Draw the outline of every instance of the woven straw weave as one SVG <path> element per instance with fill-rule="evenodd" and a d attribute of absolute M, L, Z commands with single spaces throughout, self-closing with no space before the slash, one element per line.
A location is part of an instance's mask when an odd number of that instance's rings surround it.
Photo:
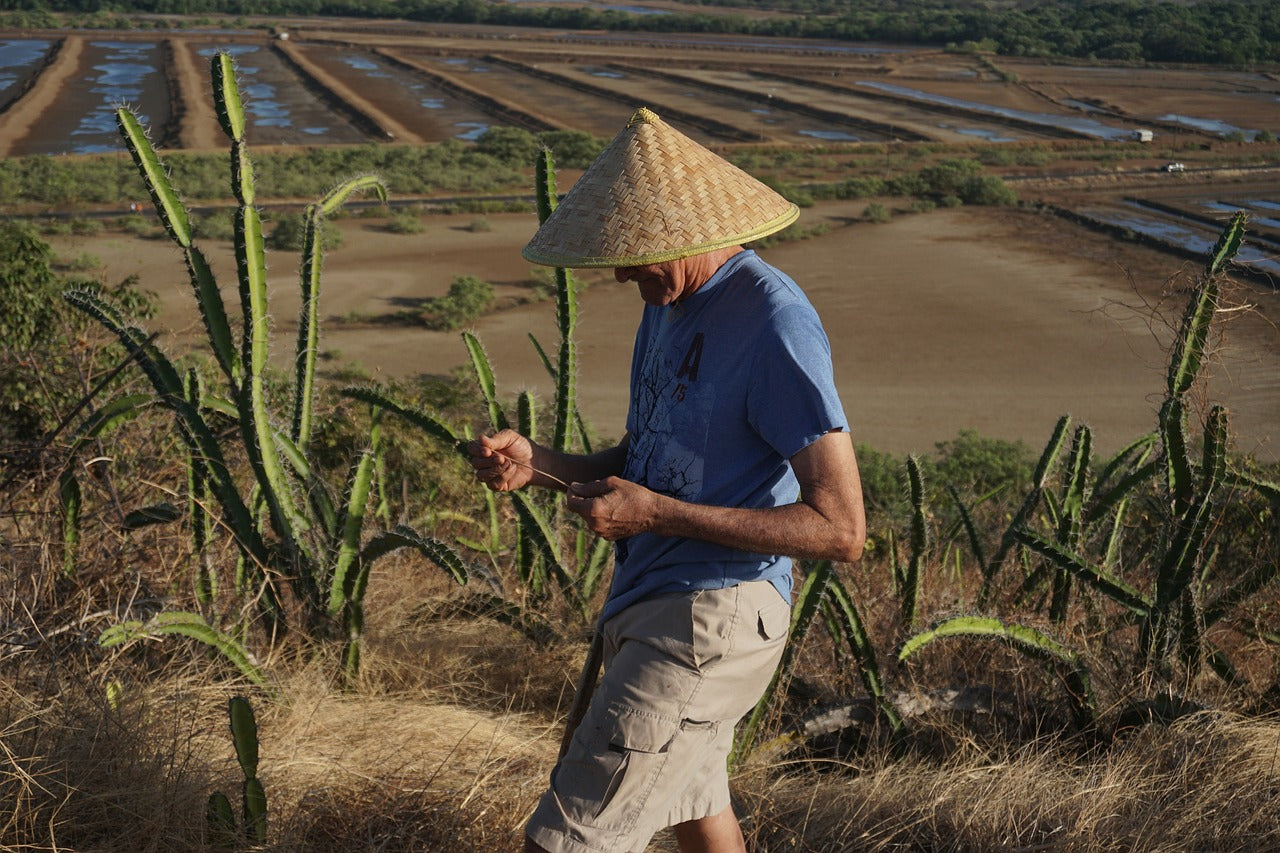
<path fill-rule="evenodd" d="M 568 192 L 521 253 L 529 262 L 564 267 L 624 267 L 664 262 L 754 240 L 790 225 L 798 216 L 798 208 L 749 175 L 667 125 L 652 111 L 641 108 Z"/>

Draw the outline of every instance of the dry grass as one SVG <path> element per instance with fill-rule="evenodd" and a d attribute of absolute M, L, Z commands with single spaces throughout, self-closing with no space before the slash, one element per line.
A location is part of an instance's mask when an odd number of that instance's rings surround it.
<path fill-rule="evenodd" d="M 1136 851 L 1259 851 L 1280 849 L 1280 723 L 1206 714 L 1185 718 L 1171 727 L 1147 727 L 1107 750 L 1081 757 L 1067 749 L 1033 745 L 996 760 L 970 755 L 939 763 L 916 759 L 893 761 L 883 754 L 856 765 L 789 764 L 755 770 L 738 778 L 755 851 L 976 851 L 983 850 Z"/>

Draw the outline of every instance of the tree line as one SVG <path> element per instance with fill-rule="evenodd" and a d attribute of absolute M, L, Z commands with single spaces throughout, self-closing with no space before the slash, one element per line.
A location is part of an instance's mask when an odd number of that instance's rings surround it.
<path fill-rule="evenodd" d="M 12 26 L 45 26 L 57 24 L 56 13 L 104 20 L 127 14 L 188 15 L 341 16 L 406 19 L 425 22 L 482 23 L 511 26 L 733 34 L 920 44 L 1009 55 L 1136 61 L 1208 63 L 1238 65 L 1280 61 L 1280 5 L 1270 0 L 1207 0 L 1182 4 L 1147 0 L 1049 0 L 1028 6 L 971 3 L 964 0 L 690 0 L 701 5 L 786 13 L 760 19 L 730 12 L 644 15 L 596 7 L 542 7 L 485 0 L 17 0 L 3 21 Z"/>

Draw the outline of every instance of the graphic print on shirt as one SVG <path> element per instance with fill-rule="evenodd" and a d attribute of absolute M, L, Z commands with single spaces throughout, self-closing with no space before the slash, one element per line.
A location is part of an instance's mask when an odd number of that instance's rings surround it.
<path fill-rule="evenodd" d="M 631 438 L 624 477 L 658 492 L 686 501 L 696 501 L 702 495 L 705 445 L 710 428 L 716 391 L 712 383 L 698 381 L 706 343 L 703 332 L 679 334 L 665 326 L 650 340 L 634 392 L 638 426 Z"/>

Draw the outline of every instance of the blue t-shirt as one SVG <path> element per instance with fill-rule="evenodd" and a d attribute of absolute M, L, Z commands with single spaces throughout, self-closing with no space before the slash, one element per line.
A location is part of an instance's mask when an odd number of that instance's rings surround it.
<path fill-rule="evenodd" d="M 676 306 L 646 306 L 636 339 L 632 365 L 627 428 L 630 438 L 623 478 L 680 500 L 715 506 L 764 508 L 793 503 L 799 498 L 799 485 L 787 460 L 829 431 L 848 427 L 834 383 L 829 343 L 815 310 L 795 282 L 748 250 L 733 256 L 707 282 Z M 644 533 L 617 541 L 613 583 L 603 614 L 606 619 L 639 600 L 667 592 L 722 588 L 753 580 L 769 580 L 788 601 L 792 584 L 790 557 L 755 553 L 699 540 Z"/>

